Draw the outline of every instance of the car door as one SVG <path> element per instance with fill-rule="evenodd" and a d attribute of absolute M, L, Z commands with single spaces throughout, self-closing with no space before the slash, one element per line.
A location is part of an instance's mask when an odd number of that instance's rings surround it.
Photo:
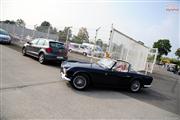
<path fill-rule="evenodd" d="M 109 85 L 109 81 L 108 76 L 110 71 L 107 69 L 102 70 L 104 69 L 94 69 L 91 73 L 93 78 L 91 79 L 93 79 L 93 83 L 100 85 Z"/>
<path fill-rule="evenodd" d="M 108 77 L 110 81 L 110 83 L 108 83 L 116 86 L 119 86 L 124 87 L 122 86 L 127 87 L 125 86 L 129 85 L 131 78 L 131 76 L 127 73 L 129 72 L 123 72 L 115 71 L 111 71 L 108 76 Z"/>
<path fill-rule="evenodd" d="M 33 46 L 35 47 L 33 49 L 34 55 L 38 57 L 39 53 L 39 52 L 43 47 L 44 49 L 45 41 L 47 40 L 43 39 L 40 38 L 37 44 Z"/>
<path fill-rule="evenodd" d="M 117 62 L 116 64 L 109 73 L 108 76 L 108 77 L 111 81 L 110 84 L 112 84 L 116 86 L 126 87 L 128 84 L 129 86 L 129 84 L 131 80 L 131 76 L 128 71 L 130 66 L 129 64 L 122 62 Z"/>
<path fill-rule="evenodd" d="M 36 46 L 39 40 L 40 39 L 35 39 L 31 41 L 31 43 L 30 41 L 26 47 L 26 52 L 34 56 L 34 46 Z"/>

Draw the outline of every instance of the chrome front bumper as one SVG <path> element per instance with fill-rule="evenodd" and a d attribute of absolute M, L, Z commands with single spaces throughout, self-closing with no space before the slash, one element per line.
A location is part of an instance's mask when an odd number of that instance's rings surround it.
<path fill-rule="evenodd" d="M 72 81 L 70 79 L 66 77 L 64 73 L 61 72 L 60 75 L 61 73 L 61 80 Z"/>
<path fill-rule="evenodd" d="M 153 85 L 144 85 L 144 88 L 149 88 Z"/>

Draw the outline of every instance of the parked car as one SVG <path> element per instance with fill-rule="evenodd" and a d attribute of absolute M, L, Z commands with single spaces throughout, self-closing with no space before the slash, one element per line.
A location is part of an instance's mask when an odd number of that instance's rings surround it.
<path fill-rule="evenodd" d="M 61 61 L 66 60 L 68 59 L 67 52 L 68 54 L 66 47 L 65 49 L 64 43 L 59 42 L 54 40 L 49 39 L 37 38 L 35 39 L 30 42 L 25 43 L 22 49 L 22 54 L 24 55 L 28 55 L 38 58 L 40 63 L 42 64 L 46 62 L 47 61 L 51 60 L 52 61 Z"/>
<path fill-rule="evenodd" d="M 87 55 L 90 55 L 91 57 L 91 55 L 95 57 L 104 57 L 104 53 L 101 47 L 100 46 L 88 43 L 82 43 L 82 45 L 81 45 L 83 48 L 88 50 L 87 53 Z"/>
<path fill-rule="evenodd" d="M 85 56 L 89 54 L 90 54 L 90 49 L 84 47 L 80 44 L 76 43 L 69 43 L 69 44 L 68 48 L 69 52 L 73 52 L 77 53 L 82 54 Z"/>
<path fill-rule="evenodd" d="M 77 61 L 67 61 L 63 62 L 61 66 L 61 70 L 60 75 L 61 73 L 61 79 L 69 81 L 72 86 L 76 89 L 79 90 L 83 90 L 87 89 L 90 85 L 99 85 L 115 87 L 123 87 L 128 88 L 133 92 L 137 92 L 141 90 L 141 88 L 150 87 L 153 80 L 154 79 L 150 76 L 144 75 L 137 72 L 131 69 L 131 64 L 127 63 L 129 62 L 119 60 L 115 60 L 103 58 L 104 59 L 102 59 L 96 63 L 89 63 Z"/>
<path fill-rule="evenodd" d="M 177 72 L 178 75 L 180 75 L 180 67 L 179 70 Z"/>
<path fill-rule="evenodd" d="M 167 71 L 174 72 L 175 72 L 175 68 L 176 64 L 174 64 L 170 63 L 172 64 L 168 64 L 167 69 Z"/>
<path fill-rule="evenodd" d="M 11 38 L 8 32 L 0 28 L 0 43 L 5 43 L 10 44 L 11 42 Z"/>
<path fill-rule="evenodd" d="M 95 57 L 104 57 L 104 53 L 101 47 L 97 46 L 94 46 L 96 47 L 92 50 L 91 55 Z"/>

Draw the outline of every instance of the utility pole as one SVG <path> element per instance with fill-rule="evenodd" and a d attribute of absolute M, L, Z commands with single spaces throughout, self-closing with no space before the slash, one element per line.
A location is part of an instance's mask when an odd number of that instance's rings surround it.
<path fill-rule="evenodd" d="M 51 26 L 48 27 L 47 40 L 49 38 L 50 28 Z"/>
<path fill-rule="evenodd" d="M 35 33 L 37 25 L 36 23 L 34 26 L 33 34 L 32 37 L 35 38 Z"/>
<path fill-rule="evenodd" d="M 99 31 L 101 27 L 100 27 L 96 29 L 95 40 L 94 46 L 92 51 L 91 54 L 91 58 L 90 62 L 92 63 L 92 56 L 93 58 L 92 53 L 95 49 L 96 42 L 97 38 L 98 32 Z"/>
<path fill-rule="evenodd" d="M 67 46 L 68 42 L 69 36 L 69 31 L 71 27 L 72 29 L 72 26 L 68 27 L 68 29 L 66 39 L 66 47 L 69 47 Z"/>
<path fill-rule="evenodd" d="M 96 45 L 97 36 L 98 32 L 101 27 L 100 27 L 96 29 L 95 42 Z"/>
<path fill-rule="evenodd" d="M 110 54 L 110 49 L 113 36 L 114 32 L 113 28 L 114 30 L 113 25 L 112 23 L 111 28 L 109 41 L 108 51 Z"/>

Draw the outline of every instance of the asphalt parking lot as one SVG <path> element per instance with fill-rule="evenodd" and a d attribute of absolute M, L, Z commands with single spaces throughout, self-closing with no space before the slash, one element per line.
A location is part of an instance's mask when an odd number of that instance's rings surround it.
<path fill-rule="evenodd" d="M 0 66 L 1 70 L 0 77 L 1 75 L 0 98 L 1 98 L 0 107 L 1 107 L 0 112 L 1 114 L 0 119 L 4 120 L 15 119 L 76 119 L 89 119 L 87 118 L 96 119 L 147 119 L 171 119 L 176 120 L 180 119 L 179 115 L 180 113 L 180 100 L 179 96 L 180 92 L 180 82 L 179 84 L 180 77 L 169 72 L 159 66 L 155 66 L 155 70 L 152 75 L 154 79 L 152 88 L 147 89 L 143 89 L 140 93 L 134 94 L 124 90 L 119 89 L 99 88 L 91 88 L 87 91 L 82 92 L 74 90 L 66 81 L 60 81 L 59 66 L 60 65 L 56 64 L 41 65 L 34 59 L 30 57 L 25 57 L 20 54 L 20 49 L 15 46 L 0 45 Z M 90 60 L 81 55 L 73 54 L 69 54 L 69 59 L 76 59 L 85 61 Z"/>

